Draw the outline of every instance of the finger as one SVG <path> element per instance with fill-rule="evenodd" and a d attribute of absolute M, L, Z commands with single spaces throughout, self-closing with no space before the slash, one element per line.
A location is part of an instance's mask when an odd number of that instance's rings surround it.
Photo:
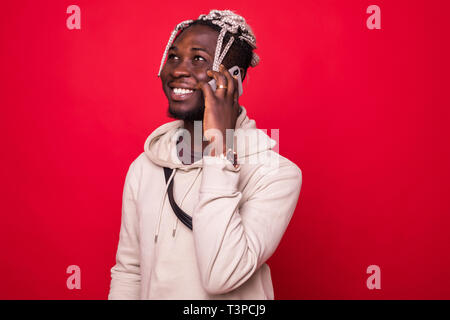
<path fill-rule="evenodd" d="M 224 99 L 227 89 L 227 79 L 224 74 L 221 73 L 216 71 L 210 70 L 207 74 L 215 79 L 216 83 L 216 89 L 215 94 L 217 98 Z M 222 86 L 224 88 L 219 88 Z"/>
<path fill-rule="evenodd" d="M 202 90 L 205 100 L 205 109 L 209 103 L 210 102 L 212 102 L 215 98 L 214 92 L 211 87 L 207 82 L 200 82 L 198 87 Z"/>
<path fill-rule="evenodd" d="M 233 98 L 235 103 L 238 104 L 238 100 L 239 96 L 237 87 L 237 83 L 235 83 L 236 87 L 236 89 L 233 94 Z M 235 81 L 237 82 L 236 79 Z"/>
<path fill-rule="evenodd" d="M 237 96 L 238 98 L 239 96 L 239 82 L 238 77 L 240 76 L 233 76 L 233 81 L 235 88 L 235 92 Z"/>
<path fill-rule="evenodd" d="M 234 92 L 233 97 L 238 108 L 239 108 L 239 82 L 238 77 L 241 77 L 238 75 L 236 76 L 232 76 L 233 80 L 233 81 L 235 88 Z"/>
<path fill-rule="evenodd" d="M 224 74 L 224 75 L 227 79 L 227 83 L 228 85 L 226 96 L 229 101 L 232 102 L 236 86 L 235 82 L 233 78 L 227 69 L 221 63 L 220 68 L 220 72 Z"/>
<path fill-rule="evenodd" d="M 239 110 L 239 97 L 238 90 L 236 87 L 236 91 L 235 89 L 233 98 L 234 102 L 233 100 L 233 106 L 237 109 Z"/>

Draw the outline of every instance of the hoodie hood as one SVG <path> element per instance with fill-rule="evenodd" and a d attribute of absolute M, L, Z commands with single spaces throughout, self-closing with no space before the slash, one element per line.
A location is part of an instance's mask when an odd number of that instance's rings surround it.
<path fill-rule="evenodd" d="M 179 137 L 180 130 L 184 125 L 183 120 L 176 120 L 162 125 L 152 132 L 150 136 L 145 140 L 144 151 L 147 157 L 155 164 L 159 166 L 174 169 L 188 170 L 204 166 L 201 160 L 195 162 L 191 164 L 183 164 L 177 154 L 177 148 L 176 144 Z M 248 156 L 272 149 L 276 144 L 275 140 L 271 139 L 264 131 L 257 129 L 255 121 L 249 118 L 245 108 L 241 106 L 241 112 L 237 119 L 234 136 L 237 137 L 236 153 L 239 159 L 243 159 Z"/>

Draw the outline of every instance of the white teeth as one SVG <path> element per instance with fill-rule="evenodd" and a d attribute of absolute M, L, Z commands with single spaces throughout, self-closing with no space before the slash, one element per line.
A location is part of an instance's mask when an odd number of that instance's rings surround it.
<path fill-rule="evenodd" d="M 192 93 L 193 91 L 194 90 L 179 88 L 173 88 L 174 93 L 179 95 L 183 94 Z"/>

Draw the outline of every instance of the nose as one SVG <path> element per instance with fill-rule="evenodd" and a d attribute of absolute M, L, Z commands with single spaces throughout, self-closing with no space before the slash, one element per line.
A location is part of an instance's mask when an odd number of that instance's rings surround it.
<path fill-rule="evenodd" d="M 171 72 L 172 76 L 176 78 L 179 77 L 189 77 L 190 75 L 190 71 L 186 61 L 180 61 L 179 63 L 174 66 Z"/>

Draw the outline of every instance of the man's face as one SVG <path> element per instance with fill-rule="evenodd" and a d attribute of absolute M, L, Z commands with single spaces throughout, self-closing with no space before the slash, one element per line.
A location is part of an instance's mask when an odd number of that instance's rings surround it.
<path fill-rule="evenodd" d="M 213 79 L 206 75 L 206 71 L 212 69 L 218 34 L 216 31 L 207 26 L 199 25 L 195 25 L 183 31 L 174 42 L 167 55 L 167 60 L 161 72 L 161 77 L 163 89 L 169 103 L 169 115 L 175 118 L 185 120 L 202 120 L 204 111 L 204 99 L 203 94 L 199 86 L 200 82 L 207 82 Z"/>

